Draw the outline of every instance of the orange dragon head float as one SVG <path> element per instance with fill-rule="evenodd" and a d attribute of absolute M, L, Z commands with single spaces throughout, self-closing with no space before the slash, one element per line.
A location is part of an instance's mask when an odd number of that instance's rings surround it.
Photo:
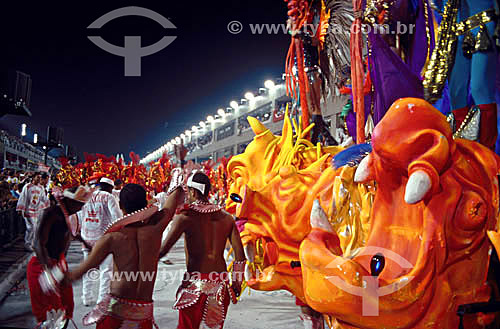
<path fill-rule="evenodd" d="M 318 311 L 336 318 L 342 328 L 459 328 L 459 318 L 456 313 L 459 305 L 489 301 L 491 288 L 486 281 L 493 241 L 498 241 L 498 180 L 499 162 L 496 155 L 478 143 L 453 138 L 451 130 L 444 116 L 424 100 L 407 98 L 396 101 L 374 130 L 372 142 L 373 150 L 360 164 L 355 174 L 355 182 L 375 181 L 377 187 L 370 217 L 370 228 L 364 247 L 346 253 L 334 229 L 330 228 L 326 217 L 318 205 L 311 215 L 312 230 L 300 246 L 300 251 L 305 297 L 308 304 Z M 465 319 L 467 328 L 479 328 L 476 316 Z"/>
<path fill-rule="evenodd" d="M 241 234 L 246 253 L 250 263 L 247 272 L 248 284 L 251 288 L 259 290 L 271 290 L 286 289 L 304 301 L 301 268 L 292 268 L 291 263 L 299 261 L 299 246 L 311 229 L 309 217 L 315 199 L 319 199 L 322 207 L 332 214 L 337 211 L 332 196 L 335 188 L 341 188 L 341 180 L 353 176 L 355 170 L 336 170 L 328 165 L 330 159 L 342 149 L 338 147 L 323 148 L 312 144 L 304 138 L 309 132 L 312 126 L 303 131 L 301 123 L 291 122 L 286 112 L 282 136 L 275 136 L 255 118 L 249 117 L 248 120 L 256 136 L 243 153 L 232 158 L 229 162 L 227 168 L 230 184 L 228 194 L 239 196 L 241 202 L 236 202 L 230 198 L 226 202 L 226 209 L 237 217 L 247 221 Z M 345 225 L 336 223 L 337 229 L 350 232 L 342 238 L 342 245 L 352 245 L 354 237 L 361 240 L 360 225 L 352 224 L 348 230 Z M 351 212 L 356 215 L 359 220 L 359 212 Z M 359 204 L 363 201 L 358 197 Z"/>

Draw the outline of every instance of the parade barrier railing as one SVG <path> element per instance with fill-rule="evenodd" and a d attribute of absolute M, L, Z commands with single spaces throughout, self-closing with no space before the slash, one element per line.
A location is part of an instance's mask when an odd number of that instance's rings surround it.
<path fill-rule="evenodd" d="M 0 247 L 4 248 L 9 246 L 14 240 L 23 234 L 25 230 L 25 226 L 23 218 L 15 211 L 15 207 L 10 209 L 0 211 Z"/>

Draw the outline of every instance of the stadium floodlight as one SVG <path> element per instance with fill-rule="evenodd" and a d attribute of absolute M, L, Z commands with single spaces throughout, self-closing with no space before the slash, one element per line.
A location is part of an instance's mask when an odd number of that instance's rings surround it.
<path fill-rule="evenodd" d="M 176 140 L 174 138 L 173 140 L 172 138 L 171 143 L 175 145 L 176 144 Z"/>
<path fill-rule="evenodd" d="M 248 100 L 250 101 L 254 99 L 255 97 L 253 93 L 252 92 L 248 92 L 246 93 L 245 93 L 244 97 Z"/>
<path fill-rule="evenodd" d="M 230 102 L 230 106 L 235 110 L 237 110 L 239 106 L 238 102 L 233 100 L 233 101 Z"/>
<path fill-rule="evenodd" d="M 208 123 L 209 122 L 213 122 L 214 121 L 214 117 L 211 115 L 210 114 L 207 118 Z"/>
<path fill-rule="evenodd" d="M 192 134 L 190 130 L 186 130 L 185 133 L 186 136 L 191 136 L 191 134 Z"/>
<path fill-rule="evenodd" d="M 182 139 L 186 139 L 186 135 L 183 133 L 182 132 L 180 136 L 181 138 Z"/>
<path fill-rule="evenodd" d="M 26 133 L 27 125 L 23 123 L 21 126 L 21 135 L 22 137 L 26 136 Z"/>
<path fill-rule="evenodd" d="M 206 123 L 204 121 L 200 121 L 199 125 L 203 128 L 207 127 L 206 126 Z"/>
<path fill-rule="evenodd" d="M 218 114 L 222 117 L 224 117 L 226 113 L 224 110 L 225 109 L 220 108 L 218 111 Z"/>
<path fill-rule="evenodd" d="M 192 129 L 193 133 L 197 131 L 199 129 L 195 126 L 192 126 Z"/>
<path fill-rule="evenodd" d="M 275 87 L 275 83 L 271 80 L 267 80 L 266 82 L 265 80 L 264 86 L 268 89 L 273 89 Z"/>
<path fill-rule="evenodd" d="M 33 139 L 33 143 L 36 144 L 38 143 L 38 135 L 39 134 L 35 133 Z"/>

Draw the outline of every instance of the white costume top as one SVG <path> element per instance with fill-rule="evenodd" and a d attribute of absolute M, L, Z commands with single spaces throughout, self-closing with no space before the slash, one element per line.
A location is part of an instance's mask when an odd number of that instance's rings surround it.
<path fill-rule="evenodd" d="M 168 197 L 167 193 L 165 192 L 161 192 L 159 193 L 152 198 L 154 198 L 156 202 L 155 202 L 158 206 L 159 209 L 163 209 L 165 205 L 166 201 Z"/>
<path fill-rule="evenodd" d="M 101 190 L 94 191 L 91 198 L 76 215 L 81 228 L 81 237 L 92 247 L 103 234 L 107 226 L 115 220 L 123 216 L 122 212 L 115 197 L 111 194 Z"/>
<path fill-rule="evenodd" d="M 119 204 L 120 194 L 121 190 L 113 189 L 112 191 L 112 195 L 115 197 Z"/>
<path fill-rule="evenodd" d="M 20 195 L 17 203 L 16 210 L 24 212 L 24 218 L 36 219 L 41 215 L 42 211 L 50 206 L 50 202 L 44 188 L 38 185 L 32 184 L 30 183 L 25 186 L 22 191 Z"/>

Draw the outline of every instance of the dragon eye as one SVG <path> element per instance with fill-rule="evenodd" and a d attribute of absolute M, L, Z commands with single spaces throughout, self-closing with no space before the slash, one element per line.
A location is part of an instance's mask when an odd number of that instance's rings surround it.
<path fill-rule="evenodd" d="M 385 266 L 385 258 L 380 252 L 372 257 L 371 264 L 370 263 L 371 275 L 374 276 L 379 276 L 380 272 L 381 273 Z"/>
<path fill-rule="evenodd" d="M 230 196 L 231 200 L 236 203 L 242 203 L 242 197 L 239 195 L 235 193 L 232 193 Z"/>

